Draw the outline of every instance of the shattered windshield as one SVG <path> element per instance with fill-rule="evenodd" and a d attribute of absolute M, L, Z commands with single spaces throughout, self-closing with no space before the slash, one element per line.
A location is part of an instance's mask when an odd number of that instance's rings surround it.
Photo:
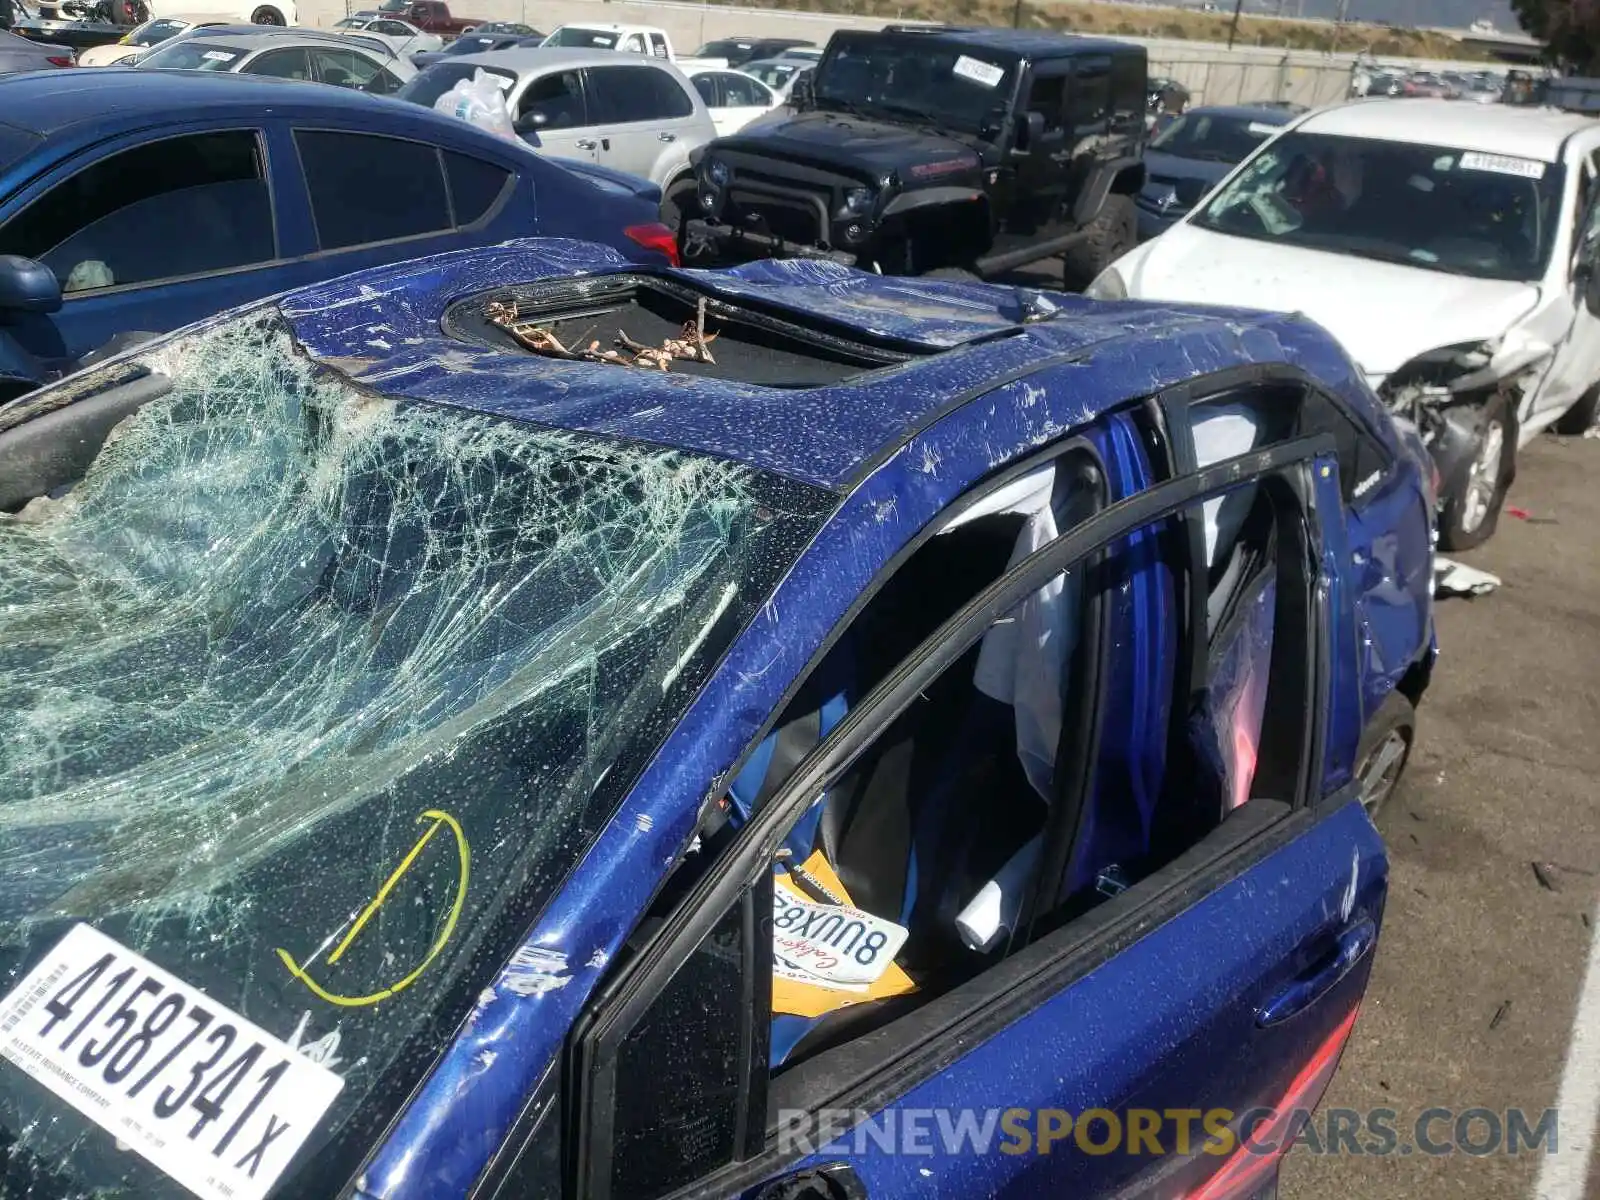
<path fill-rule="evenodd" d="M 1015 65 L 1004 57 L 978 49 L 964 50 L 931 43 L 921 37 L 841 33 L 834 36 L 813 80 L 817 108 L 926 123 L 976 135 L 1006 112 L 1015 83 Z"/>
<path fill-rule="evenodd" d="M 332 1194 L 453 1034 L 477 994 L 623 796 L 736 633 L 757 610 L 828 507 L 824 494 L 723 459 L 531 426 L 466 410 L 383 398 L 311 366 L 274 317 L 247 317 L 157 348 L 149 361 L 173 386 L 119 424 L 84 474 L 0 519 L 0 860 L 0 995 L 81 921 L 339 1075 L 343 1088 L 311 1133 L 291 1195 Z M 0 1192 L 43 1200 L 83 1196 L 172 1200 L 189 1193 L 5 1060 L 0 1060 Z M 212 1080 L 195 1101 L 223 1103 Z"/>
<path fill-rule="evenodd" d="M 1259 151 L 1193 218 L 1196 225 L 1222 233 L 1478 278 L 1529 281 L 1541 279 L 1555 239 L 1562 195 L 1563 166 L 1536 159 L 1427 145 L 1294 131 L 1285 133 Z"/>

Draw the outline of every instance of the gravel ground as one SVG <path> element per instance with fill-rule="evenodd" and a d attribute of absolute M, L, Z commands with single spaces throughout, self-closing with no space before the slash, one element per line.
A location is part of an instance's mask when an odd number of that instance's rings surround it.
<path fill-rule="evenodd" d="M 1600 574 L 1600 442 L 1543 437 L 1524 450 L 1509 504 L 1527 511 L 1528 520 L 1505 515 L 1493 540 L 1462 560 L 1502 576 L 1504 587 L 1485 598 L 1442 601 L 1437 612 L 1442 659 L 1420 716 L 1417 752 L 1383 822 L 1392 860 L 1392 886 L 1371 989 L 1324 1107 L 1394 1109 L 1402 1140 L 1428 1107 L 1526 1109 L 1532 1120 L 1555 1102 L 1590 940 L 1600 867 Z M 1532 1197 L 1541 1155 L 1317 1155 L 1300 1146 L 1284 1167 L 1284 1200 L 1326 1196 L 1478 1199 Z M 1600 1164 L 1592 1165 L 1588 1197 L 1600 1200 Z"/>

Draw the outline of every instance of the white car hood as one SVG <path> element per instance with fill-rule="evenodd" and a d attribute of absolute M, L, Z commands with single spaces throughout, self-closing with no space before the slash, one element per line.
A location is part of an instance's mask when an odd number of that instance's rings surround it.
<path fill-rule="evenodd" d="M 1303 313 L 1332 333 L 1369 377 L 1386 375 L 1418 354 L 1443 346 L 1499 337 L 1538 304 L 1539 290 L 1532 284 L 1472 278 L 1347 255 L 1275 245 L 1268 242 L 1209 232 L 1186 223 L 1177 225 L 1116 263 L 1131 298 L 1209 304 Z"/>

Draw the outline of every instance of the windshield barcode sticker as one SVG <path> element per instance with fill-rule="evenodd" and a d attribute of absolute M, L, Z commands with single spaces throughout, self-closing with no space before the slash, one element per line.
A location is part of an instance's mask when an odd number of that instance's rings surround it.
<path fill-rule="evenodd" d="M 344 1086 L 342 1078 L 89 925 L 79 924 L 0 1002 L 0 1055 L 128 1148 L 205 1200 L 262 1200 Z"/>
<path fill-rule="evenodd" d="M 1004 77 L 1005 72 L 1002 67 L 963 55 L 958 57 L 952 69 L 953 74 L 991 88 L 996 87 Z"/>
<path fill-rule="evenodd" d="M 1250 122 L 1247 127 L 1249 133 L 1264 136 L 1270 136 L 1279 132 L 1282 127 L 1274 124 L 1263 122 Z"/>
<path fill-rule="evenodd" d="M 218 50 L 206 51 L 202 56 L 203 60 L 222 62 L 229 62 L 238 56 L 235 53 Z"/>
<path fill-rule="evenodd" d="M 1481 171 L 1512 175 L 1536 180 L 1545 178 L 1547 164 L 1537 160 L 1478 152 L 1466 152 L 1461 155 L 1459 165 L 1461 169 Z"/>

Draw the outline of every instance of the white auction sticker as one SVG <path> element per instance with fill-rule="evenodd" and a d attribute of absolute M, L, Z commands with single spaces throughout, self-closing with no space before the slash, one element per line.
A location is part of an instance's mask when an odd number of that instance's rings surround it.
<path fill-rule="evenodd" d="M 1459 162 L 1460 169 L 1482 171 L 1511 175 L 1535 180 L 1544 178 L 1548 164 L 1537 160 L 1478 152 L 1466 152 L 1461 155 Z"/>
<path fill-rule="evenodd" d="M 1247 127 L 1249 133 L 1260 135 L 1267 136 L 1273 135 L 1281 130 L 1281 126 L 1264 122 L 1250 122 Z"/>
<path fill-rule="evenodd" d="M 997 86 L 1006 74 L 1003 68 L 993 64 L 963 55 L 958 57 L 952 69 L 953 74 L 992 88 Z"/>
<path fill-rule="evenodd" d="M 0 1003 L 0 1055 L 132 1150 L 201 1198 L 208 1200 L 262 1200 L 342 1089 L 342 1078 L 89 925 L 77 924 Z"/>
<path fill-rule="evenodd" d="M 236 53 L 218 50 L 206 51 L 202 56 L 203 60 L 222 62 L 229 62 L 238 56 Z"/>
<path fill-rule="evenodd" d="M 908 937 L 908 929 L 851 906 L 813 902 L 781 888 L 774 888 L 774 952 L 780 975 L 840 990 L 859 990 L 877 981 L 889 967 Z"/>

